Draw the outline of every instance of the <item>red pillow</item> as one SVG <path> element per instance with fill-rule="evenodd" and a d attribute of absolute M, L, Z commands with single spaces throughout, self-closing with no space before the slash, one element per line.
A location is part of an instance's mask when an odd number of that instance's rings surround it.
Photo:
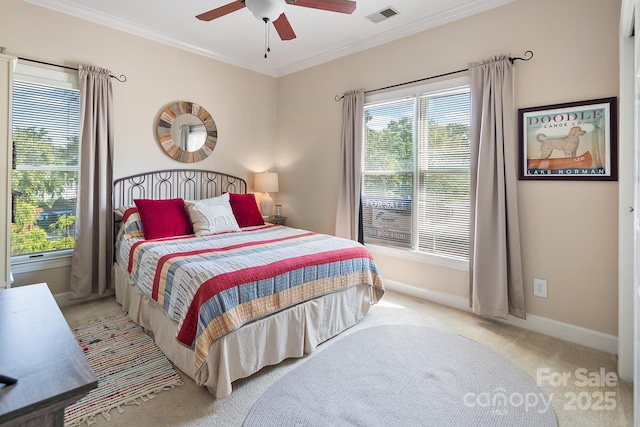
<path fill-rule="evenodd" d="M 142 224 L 142 227 L 145 239 L 155 239 L 159 238 L 193 234 L 193 229 L 182 197 L 175 199 L 158 200 L 144 199 L 135 199 L 134 201 L 138 209 Z"/>
<path fill-rule="evenodd" d="M 245 227 L 259 225 L 264 225 L 264 221 L 257 205 L 254 194 L 241 194 L 229 193 L 230 199 L 230 204 L 235 218 L 238 223 L 239 227 Z"/>

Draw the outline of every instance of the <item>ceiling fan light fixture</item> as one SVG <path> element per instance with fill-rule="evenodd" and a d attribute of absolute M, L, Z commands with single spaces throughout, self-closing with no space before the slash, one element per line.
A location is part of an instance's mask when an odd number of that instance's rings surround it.
<path fill-rule="evenodd" d="M 253 14 L 256 18 L 262 21 L 267 20 L 272 22 L 278 19 L 285 9 L 285 0 L 245 0 L 245 5 Z"/>

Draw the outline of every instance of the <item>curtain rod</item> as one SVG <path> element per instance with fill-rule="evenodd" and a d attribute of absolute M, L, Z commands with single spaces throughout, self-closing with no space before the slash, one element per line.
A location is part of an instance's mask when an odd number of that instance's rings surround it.
<path fill-rule="evenodd" d="M 26 61 L 45 65 L 57 67 L 72 70 L 78 71 L 78 68 L 62 65 L 31 59 L 22 57 L 18 57 L 18 59 Z M 122 83 L 126 82 L 127 80 L 126 76 L 122 75 L 121 74 L 119 78 L 113 75 L 109 76 Z"/>
<path fill-rule="evenodd" d="M 470 70 L 467 68 L 428 77 L 406 82 L 396 84 L 379 88 L 368 90 L 364 92 L 366 94 L 374 92 L 411 84 L 419 82 L 437 78 L 455 74 L 464 72 Z M 524 54 L 525 57 L 512 57 L 508 58 L 512 65 L 516 60 L 528 61 L 533 58 L 533 53 L 531 50 L 527 50 Z M 344 98 L 344 94 L 342 95 L 335 95 L 335 101 L 337 102 Z"/>

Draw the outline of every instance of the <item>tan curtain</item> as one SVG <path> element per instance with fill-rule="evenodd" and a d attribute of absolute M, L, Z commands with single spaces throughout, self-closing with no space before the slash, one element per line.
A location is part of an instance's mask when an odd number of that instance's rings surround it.
<path fill-rule="evenodd" d="M 340 185 L 338 192 L 338 198 L 335 236 L 358 240 L 358 232 L 360 225 L 360 209 L 362 146 L 364 97 L 364 89 L 345 92 L 343 102 L 342 149 L 342 157 Z"/>
<path fill-rule="evenodd" d="M 516 187 L 517 144 L 513 98 L 513 70 L 507 54 L 469 65 L 471 82 L 471 198 L 470 270 L 470 301 L 473 312 L 482 315 L 507 319 L 509 314 L 524 318 L 525 312 Z"/>
<path fill-rule="evenodd" d="M 75 237 L 70 280 L 71 298 L 85 298 L 96 292 L 103 295 L 110 286 L 113 251 L 112 193 L 113 127 L 112 91 L 109 71 L 97 67 L 79 66 L 81 100 L 80 98 L 80 160 Z"/>

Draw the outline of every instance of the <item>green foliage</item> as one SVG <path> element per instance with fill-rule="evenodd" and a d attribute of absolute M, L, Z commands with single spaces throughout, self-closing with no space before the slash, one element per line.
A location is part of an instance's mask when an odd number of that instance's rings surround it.
<path fill-rule="evenodd" d="M 365 143 L 364 162 L 366 169 L 363 192 L 364 196 L 409 199 L 413 196 L 414 148 L 414 127 L 412 118 L 404 117 L 399 120 L 390 120 L 384 129 L 378 130 L 366 125 L 374 119 L 368 110 L 365 114 Z M 420 129 L 427 132 L 420 139 L 420 153 L 418 160 L 421 179 L 421 187 L 428 188 L 429 192 L 448 194 L 456 198 L 468 198 L 468 179 L 463 179 L 459 176 L 442 173 L 451 170 L 467 169 L 469 165 L 470 141 L 469 142 L 470 126 L 462 123 L 439 124 L 432 119 L 425 124 L 421 124 Z"/>
<path fill-rule="evenodd" d="M 70 235 L 75 223 L 75 216 L 60 216 L 58 220 L 48 227 L 54 232 L 49 236 L 46 230 L 37 225 L 37 219 L 43 209 L 27 203 L 18 202 L 16 205 L 16 221 L 11 228 L 11 255 L 19 255 L 49 251 L 54 250 L 74 248 L 74 238 Z"/>
<path fill-rule="evenodd" d="M 75 216 L 59 213 L 73 211 L 76 199 L 68 200 L 63 197 L 69 188 L 77 189 L 78 171 L 78 137 L 76 136 L 69 140 L 67 144 L 57 144 L 52 141 L 45 129 L 29 128 L 15 129 L 13 135 L 15 150 L 15 161 L 17 168 L 12 170 L 12 190 L 18 193 L 16 200 L 16 221 L 11 230 L 11 255 L 17 255 L 42 252 L 73 247 L 72 231 L 75 223 Z"/>
<path fill-rule="evenodd" d="M 40 228 L 35 224 L 38 216 L 42 209 L 32 204 L 18 202 L 15 207 L 16 211 L 16 221 L 11 228 L 11 255 L 15 255 L 28 253 L 39 252 L 47 250 L 48 244 L 46 237 L 46 231 Z"/>
<path fill-rule="evenodd" d="M 412 171 L 414 159 L 413 150 L 413 119 L 405 117 L 397 121 L 391 120 L 385 129 L 378 131 L 368 126 L 365 126 L 365 162 L 368 171 Z M 368 111 L 365 120 L 365 124 L 369 123 L 372 119 L 371 115 Z"/>
<path fill-rule="evenodd" d="M 46 231 L 38 227 L 37 227 L 28 231 L 18 231 L 19 227 L 15 225 L 12 225 L 11 255 L 18 255 L 41 252 L 49 250 L 50 242 L 46 238 Z"/>
<path fill-rule="evenodd" d="M 365 138 L 364 153 L 367 176 L 365 174 L 363 194 L 372 197 L 389 197 L 405 199 L 411 198 L 413 192 L 412 187 L 412 173 L 414 168 L 413 139 L 413 119 L 404 117 L 397 121 L 391 120 L 383 130 L 376 130 L 367 125 L 373 118 L 370 112 L 366 110 L 365 119 Z M 406 172 L 406 174 L 389 174 L 388 171 L 399 171 Z"/>
<path fill-rule="evenodd" d="M 64 246 L 67 247 L 73 247 L 73 240 L 71 232 L 75 224 L 76 216 L 67 215 L 59 216 L 59 220 L 49 226 L 50 229 L 55 231 L 60 240 L 71 238 L 72 240 L 70 246 Z"/>
<path fill-rule="evenodd" d="M 15 147 L 16 164 L 20 167 L 12 171 L 12 189 L 21 193 L 22 200 L 32 203 L 42 202 L 47 198 L 51 198 L 61 196 L 66 188 L 77 184 L 77 170 L 64 170 L 66 166 L 77 167 L 78 161 L 78 138 L 74 137 L 67 145 L 57 145 L 52 143 L 44 129 L 27 128 L 15 130 L 13 136 Z M 69 154 L 75 151 L 75 155 Z"/>
<path fill-rule="evenodd" d="M 70 249 L 74 247 L 74 238 L 72 237 L 65 237 L 60 239 L 49 242 L 51 243 L 50 250 L 55 250 Z"/>

